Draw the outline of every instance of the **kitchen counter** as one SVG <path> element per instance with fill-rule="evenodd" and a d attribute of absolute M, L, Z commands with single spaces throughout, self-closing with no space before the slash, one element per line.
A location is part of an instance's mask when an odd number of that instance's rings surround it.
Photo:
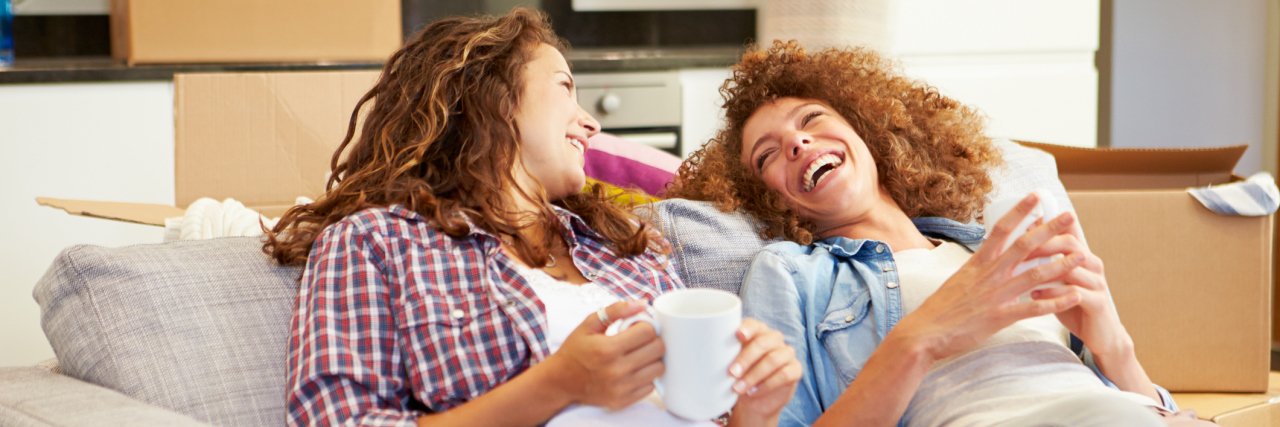
<path fill-rule="evenodd" d="M 283 71 L 361 70 L 380 69 L 383 64 L 375 62 L 279 63 L 154 64 L 129 66 L 112 58 L 89 57 L 83 58 L 49 59 L 18 59 L 12 69 L 0 69 L 0 84 L 84 82 L 140 81 L 171 80 L 176 73 Z M 744 49 L 733 47 L 707 47 L 701 48 L 623 49 L 587 48 L 572 50 L 568 57 L 575 72 L 653 71 L 692 68 L 724 68 L 736 63 Z"/>

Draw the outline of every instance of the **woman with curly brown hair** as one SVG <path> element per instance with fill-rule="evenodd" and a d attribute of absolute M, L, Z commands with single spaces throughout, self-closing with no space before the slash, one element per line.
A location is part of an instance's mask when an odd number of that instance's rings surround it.
<path fill-rule="evenodd" d="M 722 210 L 741 209 L 757 217 L 762 237 L 788 240 L 767 246 L 752 262 L 743 283 L 744 312 L 778 329 L 799 353 L 805 376 L 782 416 L 783 425 L 1004 425 L 1163 425 L 1157 415 L 1177 410 L 1168 393 L 1151 383 L 1134 355 L 1133 344 L 1113 308 L 1100 260 L 1088 250 L 1070 212 L 1036 225 L 1004 251 L 1013 229 L 1036 207 L 1035 193 L 1022 201 L 984 237 L 982 227 L 964 224 L 976 217 L 993 185 L 986 171 L 1002 162 L 999 152 L 984 134 L 984 120 L 977 111 L 899 74 L 890 62 L 866 49 L 825 50 L 811 55 L 794 42 L 776 42 L 772 48 L 747 53 L 724 86 L 727 127 L 683 165 L 668 196 L 715 202 Z M 1062 258 L 1018 275 L 1012 271 L 1022 260 L 1058 255 Z M 1066 285 L 1032 291 L 1037 286 L 1057 280 Z"/>
<path fill-rule="evenodd" d="M 584 194 L 583 154 L 600 125 L 577 105 L 573 76 L 562 54 L 564 46 L 540 13 L 519 9 L 501 18 L 451 18 L 430 25 L 390 57 L 376 85 L 360 100 L 334 161 L 327 193 L 314 203 L 291 209 L 270 234 L 265 250 L 282 264 L 305 264 L 291 335 L 287 403 L 289 425 L 516 425 L 594 423 L 609 425 L 702 425 L 712 422 L 678 420 L 653 403 L 653 380 L 663 373 L 663 344 L 646 322 L 611 335 L 604 332 L 613 321 L 638 313 L 658 294 L 683 286 L 665 258 L 665 244 L 649 227 L 608 200 L 599 186 Z M 737 332 L 743 348 L 727 371 L 737 379 L 738 400 L 729 421 L 738 425 L 771 425 L 793 393 L 800 367 L 778 333 L 747 318 Z M 363 110 L 363 125 L 357 138 L 355 128 Z"/>

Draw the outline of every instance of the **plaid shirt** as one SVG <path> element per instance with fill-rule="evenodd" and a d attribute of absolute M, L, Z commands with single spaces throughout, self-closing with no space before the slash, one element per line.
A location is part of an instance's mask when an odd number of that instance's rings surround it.
<path fill-rule="evenodd" d="M 473 226 L 468 236 L 455 238 L 433 228 L 427 219 L 401 206 L 363 210 L 327 227 L 316 240 L 302 279 L 290 341 L 287 417 L 289 425 L 415 425 L 416 418 L 429 412 L 444 411 L 468 401 L 505 382 L 549 355 L 545 337 L 544 307 L 513 266 L 496 236 Z M 626 300 L 648 300 L 682 285 L 665 257 L 649 252 L 634 257 L 620 258 L 605 246 L 603 239 L 573 213 L 556 208 L 576 265 L 585 276 Z"/>

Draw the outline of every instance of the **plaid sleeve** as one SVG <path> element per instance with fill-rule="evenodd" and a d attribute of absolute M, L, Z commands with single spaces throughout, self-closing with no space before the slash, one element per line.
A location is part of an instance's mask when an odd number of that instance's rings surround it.
<path fill-rule="evenodd" d="M 290 343 L 287 407 L 287 422 L 291 426 L 339 425 L 379 426 L 416 425 L 416 418 L 425 413 L 409 409 L 411 395 L 398 352 L 394 305 L 399 291 L 386 284 L 383 244 L 377 234 L 359 231 L 359 227 L 345 221 L 327 228 L 316 241 L 304 274 L 293 321 Z"/>

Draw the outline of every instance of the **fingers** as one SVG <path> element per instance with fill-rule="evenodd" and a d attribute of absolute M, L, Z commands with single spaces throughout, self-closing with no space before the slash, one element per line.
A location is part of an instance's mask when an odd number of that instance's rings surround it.
<path fill-rule="evenodd" d="M 1057 280 L 1067 275 L 1074 269 L 1082 265 L 1087 257 L 1082 253 L 1075 253 L 1061 259 L 1033 268 L 1010 280 L 1004 290 L 1006 297 L 1011 298 L 1042 284 Z"/>
<path fill-rule="evenodd" d="M 738 378 L 733 387 L 736 392 L 742 394 L 754 394 L 758 392 L 772 390 L 778 387 L 789 386 L 800 379 L 801 369 L 796 357 L 795 350 L 786 344 L 781 333 L 770 329 L 752 319 L 745 319 L 738 338 L 744 340 L 744 346 L 739 356 L 730 367 L 730 374 Z"/>
<path fill-rule="evenodd" d="M 578 329 L 583 329 L 592 333 L 603 334 L 610 324 L 619 320 L 638 314 L 646 308 L 646 303 L 639 301 L 616 302 L 602 309 L 605 316 L 600 316 L 599 313 L 589 315 L 580 325 Z"/>
<path fill-rule="evenodd" d="M 1082 296 L 1075 286 L 1061 286 L 1037 291 L 1040 298 L 1029 302 L 1016 305 L 1010 308 L 1007 313 L 1015 319 L 1023 319 L 1037 317 L 1049 314 L 1058 313 L 1079 305 Z"/>
<path fill-rule="evenodd" d="M 998 259 L 998 271 L 1010 271 L 1019 263 L 1029 258 L 1030 254 L 1050 239 L 1067 231 L 1075 219 L 1073 215 L 1066 213 L 1059 216 L 1046 223 L 1031 230 L 1016 240 Z"/>
<path fill-rule="evenodd" d="M 1094 254 L 1090 252 L 1088 246 L 1074 234 L 1068 233 L 1054 236 L 1031 252 L 1026 259 L 1034 259 L 1042 257 L 1047 257 L 1060 254 L 1065 255 L 1078 252 L 1086 254 L 1086 259 L 1082 267 L 1098 274 L 1103 274 L 1103 264 L 1101 259 Z M 1073 228 L 1078 228 L 1073 225 Z"/>
<path fill-rule="evenodd" d="M 1032 212 L 1039 200 L 1038 194 L 1031 193 L 997 221 L 996 225 L 993 227 L 987 240 L 979 251 L 974 256 L 986 261 L 992 261 L 998 258 L 1004 252 L 1011 235 L 1016 234 L 1026 216 Z"/>

